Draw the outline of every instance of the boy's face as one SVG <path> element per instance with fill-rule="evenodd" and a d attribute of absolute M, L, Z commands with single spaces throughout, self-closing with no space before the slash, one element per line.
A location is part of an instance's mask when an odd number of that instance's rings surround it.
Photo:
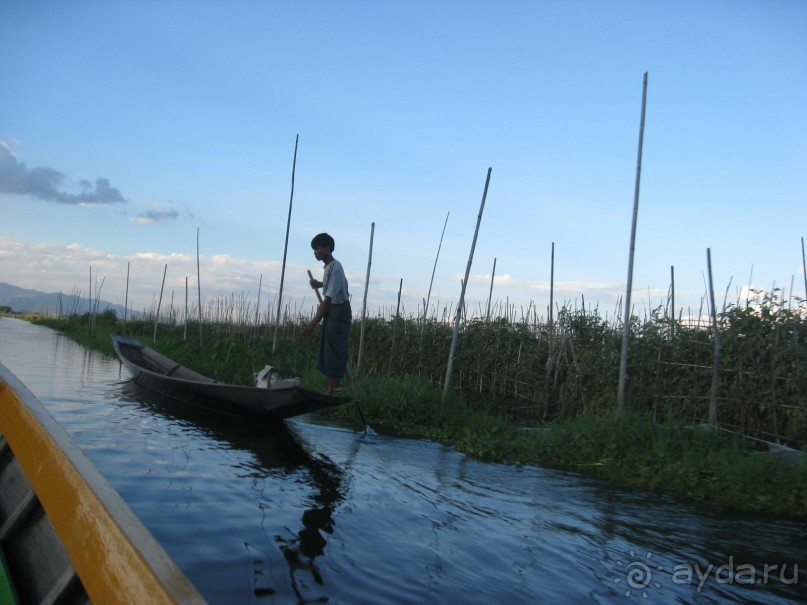
<path fill-rule="evenodd" d="M 323 261 L 329 257 L 331 253 L 329 248 L 325 246 L 320 245 L 313 248 L 315 258 L 319 261 Z"/>

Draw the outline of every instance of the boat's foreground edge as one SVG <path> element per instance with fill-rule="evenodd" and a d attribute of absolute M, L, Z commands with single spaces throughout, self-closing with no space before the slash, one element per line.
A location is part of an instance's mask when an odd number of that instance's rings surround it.
<path fill-rule="evenodd" d="M 204 603 L 202 596 L 119 495 L 42 404 L 9 369 L 0 362 L 0 432 L 18 461 L 65 549 L 89 597 L 93 602 L 114 605 L 120 603 Z"/>

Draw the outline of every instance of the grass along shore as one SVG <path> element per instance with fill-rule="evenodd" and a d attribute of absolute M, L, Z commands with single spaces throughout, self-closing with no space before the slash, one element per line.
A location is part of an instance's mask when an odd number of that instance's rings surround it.
<path fill-rule="evenodd" d="M 368 424 L 378 433 L 426 438 L 443 443 L 480 460 L 561 468 L 600 477 L 621 485 L 675 495 L 684 500 L 780 517 L 807 518 L 807 455 L 795 461 L 765 452 L 752 441 L 724 431 L 716 430 L 672 412 L 631 406 L 621 420 L 615 417 L 612 407 L 590 406 L 573 414 L 563 413 L 563 402 L 556 396 L 554 414 L 532 409 L 528 414 L 510 397 L 505 405 L 474 390 L 468 398 L 452 391 L 443 401 L 443 389 L 425 374 L 402 376 L 384 369 L 378 355 L 353 377 Z M 218 323 L 189 326 L 159 324 L 157 343 L 152 341 L 154 322 L 129 322 L 124 331 L 181 363 L 223 381 L 244 384 L 269 360 L 272 343 L 271 332 Z M 271 358 L 272 364 L 290 375 L 301 376 L 308 389 L 324 389 L 325 381 L 314 368 L 316 334 L 306 340 L 298 336 L 306 318 L 283 325 L 277 351 Z M 89 348 L 114 356 L 110 335 L 124 329 L 112 312 L 96 316 L 91 323 L 86 315 L 59 319 L 43 318 L 33 320 L 63 332 Z M 388 347 L 389 333 L 371 325 L 366 334 L 368 355 Z M 326 412 L 361 426 L 355 403 Z M 410 320 L 397 327 L 400 341 L 404 332 L 425 332 Z M 439 343 L 421 341 L 420 349 L 439 348 Z M 461 363 L 456 372 L 469 372 Z"/>

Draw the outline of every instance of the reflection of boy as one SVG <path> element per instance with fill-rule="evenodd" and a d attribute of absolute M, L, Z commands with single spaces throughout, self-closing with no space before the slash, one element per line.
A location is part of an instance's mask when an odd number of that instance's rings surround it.
<path fill-rule="evenodd" d="M 332 255 L 335 245 L 334 239 L 326 233 L 321 233 L 312 238 L 311 245 L 316 259 L 324 263 L 323 281 L 310 280 L 311 288 L 323 288 L 322 300 L 314 317 L 304 330 L 304 335 L 311 334 L 319 322 L 323 320 L 316 366 L 318 370 L 328 378 L 328 395 L 336 395 L 341 389 L 341 378 L 345 373 L 348 349 L 348 339 L 352 316 L 349 298 L 348 284 L 342 265 Z"/>

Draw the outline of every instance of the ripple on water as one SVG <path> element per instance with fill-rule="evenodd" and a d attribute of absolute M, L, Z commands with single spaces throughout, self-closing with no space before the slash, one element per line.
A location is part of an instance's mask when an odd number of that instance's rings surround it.
<path fill-rule="evenodd" d="M 211 603 L 280 603 L 325 600 L 335 603 L 624 603 L 634 601 L 661 603 L 801 603 L 807 601 L 807 579 L 793 585 L 772 581 L 748 587 L 711 578 L 700 587 L 673 577 L 674 566 L 698 563 L 715 567 L 728 562 L 763 564 L 790 563 L 807 570 L 806 524 L 760 519 L 682 503 L 668 497 L 615 488 L 605 482 L 555 470 L 479 463 L 435 443 L 371 435 L 366 437 L 345 428 L 294 420 L 282 434 L 251 426 L 223 425 L 135 399 L 126 390 L 128 374 L 116 360 L 88 351 L 50 330 L 0 317 L 0 361 L 7 365 L 46 405 Z M 650 575 L 647 585 L 629 586 L 628 565 L 645 566 Z"/>

